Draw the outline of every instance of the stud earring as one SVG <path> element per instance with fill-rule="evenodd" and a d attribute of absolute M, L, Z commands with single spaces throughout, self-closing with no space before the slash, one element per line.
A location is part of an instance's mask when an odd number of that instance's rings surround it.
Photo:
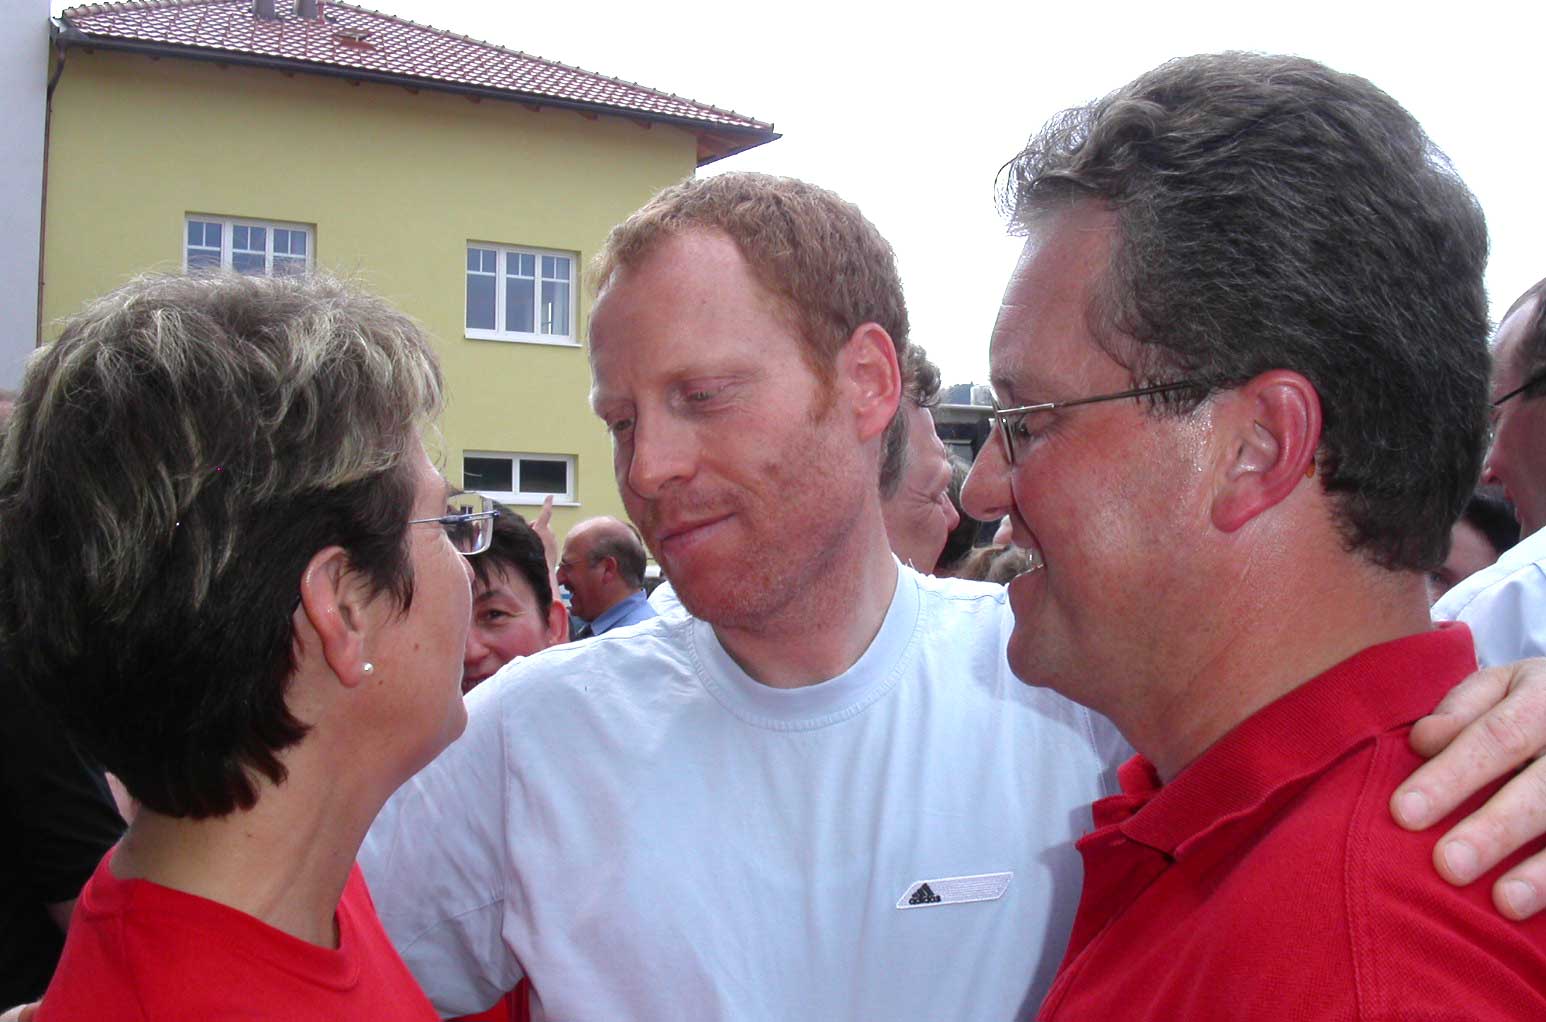
<path fill-rule="evenodd" d="M 363 673 L 370 674 L 375 670 L 373 662 L 366 661 L 362 666 Z"/>

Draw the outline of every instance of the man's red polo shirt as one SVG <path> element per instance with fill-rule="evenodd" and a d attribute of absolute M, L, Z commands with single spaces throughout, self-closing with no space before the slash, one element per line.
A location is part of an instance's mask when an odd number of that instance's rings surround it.
<path fill-rule="evenodd" d="M 1416 835 L 1396 827 L 1386 807 L 1393 790 L 1420 762 L 1407 745 L 1408 727 L 1476 666 L 1469 631 L 1459 624 L 1366 649 L 1271 704 L 1237 727 L 1163 787 L 1150 764 L 1138 756 L 1120 769 L 1123 794 L 1095 803 L 1095 830 L 1079 842 L 1087 875 L 1069 949 L 1039 1018 L 1049 1020 L 1362 1020 L 1546 1020 L 1546 914 L 1521 924 L 1501 918 L 1490 903 L 1490 887 L 1499 872 L 1543 846 L 1539 841 L 1484 878 L 1460 890 L 1442 881 L 1430 864 L 1435 839 L 1487 797 L 1476 797 L 1442 825 Z"/>

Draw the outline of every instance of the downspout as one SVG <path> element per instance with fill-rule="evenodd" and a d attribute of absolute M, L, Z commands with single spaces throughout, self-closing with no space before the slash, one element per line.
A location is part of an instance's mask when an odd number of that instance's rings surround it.
<path fill-rule="evenodd" d="M 60 38 L 63 31 L 56 21 L 53 33 L 52 44 L 57 56 L 56 67 L 47 84 L 45 106 L 44 143 L 40 212 L 40 223 L 35 347 L 42 343 L 43 298 L 45 282 L 44 264 L 46 245 L 46 234 L 49 160 L 51 148 L 51 136 L 52 98 L 65 67 L 67 51 Z"/>

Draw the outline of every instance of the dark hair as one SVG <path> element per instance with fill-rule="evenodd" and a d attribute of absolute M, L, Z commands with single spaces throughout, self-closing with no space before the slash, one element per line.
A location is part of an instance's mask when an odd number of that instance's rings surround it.
<path fill-rule="evenodd" d="M 276 753 L 304 738 L 306 727 L 286 707 L 286 689 L 297 662 L 292 620 L 303 571 L 316 551 L 339 544 L 371 589 L 407 609 L 413 592 L 406 540 L 421 433 L 441 406 L 442 383 L 436 359 L 419 327 L 382 301 L 328 278 L 216 276 L 140 278 L 86 307 L 30 363 L 0 459 L 0 645 L 19 675 L 144 806 L 164 815 L 203 818 L 254 805 L 257 773 L 281 784 L 286 772 Z"/>
<path fill-rule="evenodd" d="M 646 564 L 646 554 L 642 541 L 632 526 L 614 519 L 612 526 L 604 526 L 592 543 L 587 558 L 592 565 L 610 556 L 616 561 L 620 577 L 632 588 L 643 587 Z"/>
<path fill-rule="evenodd" d="M 1112 210 L 1119 228 L 1111 263 L 1088 313 L 1094 334 L 1140 385 L 1187 378 L 1228 389 L 1276 367 L 1299 371 L 1317 388 L 1325 427 L 1317 455 L 1321 483 L 1335 501 L 1345 542 L 1386 568 L 1428 570 L 1444 561 L 1450 530 L 1479 476 L 1486 421 L 1488 320 L 1482 277 L 1487 251 L 1485 224 L 1476 201 L 1410 114 L 1368 81 L 1300 58 L 1228 53 L 1172 60 L 1106 97 L 1052 120 L 1007 167 L 1000 187 L 1015 226 L 1027 230 L 1043 213 L 1090 201 Z M 1207 395 L 1193 390 L 1156 402 L 1157 411 L 1184 412 Z"/>
<path fill-rule="evenodd" d="M 494 502 L 493 506 L 500 512 L 495 521 L 489 548 L 484 553 L 469 559 L 479 586 L 490 587 L 494 569 L 516 572 L 527 581 L 536 596 L 538 608 L 545 613 L 552 603 L 553 594 L 545 552 L 541 539 L 521 515 L 501 503 Z"/>
<path fill-rule="evenodd" d="M 924 349 L 918 344 L 907 344 L 901 354 L 900 372 L 904 398 L 898 405 L 897 411 L 884 433 L 879 481 L 881 498 L 888 499 L 895 495 L 903 477 L 907 461 L 907 445 L 908 423 L 906 412 L 908 401 L 920 407 L 931 408 L 938 404 L 941 381 L 940 370 L 928 358 Z"/>
<path fill-rule="evenodd" d="M 1513 508 L 1497 487 L 1481 486 L 1476 489 L 1468 501 L 1461 519 L 1472 525 L 1484 535 L 1498 556 L 1519 542 L 1521 528 Z"/>

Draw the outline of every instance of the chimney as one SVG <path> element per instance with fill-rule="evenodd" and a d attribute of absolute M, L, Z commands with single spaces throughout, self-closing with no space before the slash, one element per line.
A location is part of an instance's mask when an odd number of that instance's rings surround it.
<path fill-rule="evenodd" d="M 254 7 L 254 13 L 256 18 L 262 20 L 277 20 L 277 15 L 274 0 L 255 0 Z"/>
<path fill-rule="evenodd" d="M 296 0 L 295 10 L 298 17 L 307 20 L 316 20 L 320 16 L 318 0 Z"/>

